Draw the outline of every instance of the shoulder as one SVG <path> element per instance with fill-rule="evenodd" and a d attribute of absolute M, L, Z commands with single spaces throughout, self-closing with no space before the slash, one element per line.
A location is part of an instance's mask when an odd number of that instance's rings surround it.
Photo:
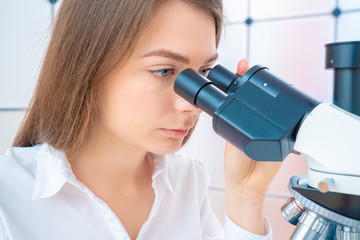
<path fill-rule="evenodd" d="M 41 146 L 42 145 L 34 145 L 36 146 L 28 147 L 16 147 L 10 148 L 7 150 L 5 154 L 0 156 L 0 176 L 4 176 L 10 174 L 14 171 L 22 169 L 30 173 L 30 174 L 34 174 L 34 170 L 36 166 L 36 162 L 35 158 Z"/>
<path fill-rule="evenodd" d="M 37 165 L 36 156 L 39 150 L 39 145 L 31 147 L 16 147 L 8 149 L 5 154 L 0 156 L 0 192 L 5 194 L 0 195 L 0 204 L 4 200 L 1 196 L 7 196 L 7 198 L 15 194 L 19 194 L 22 195 L 22 192 L 25 192 L 24 189 L 29 188 L 29 192 L 32 187 L 33 182 L 35 177 L 36 169 Z"/>

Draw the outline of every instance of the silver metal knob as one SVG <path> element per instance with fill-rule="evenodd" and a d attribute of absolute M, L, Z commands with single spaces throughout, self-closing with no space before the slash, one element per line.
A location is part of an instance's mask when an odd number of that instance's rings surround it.
<path fill-rule="evenodd" d="M 328 226 L 328 222 L 324 219 L 318 215 L 308 210 L 306 210 L 301 216 L 299 219 L 299 222 L 295 230 L 292 235 L 291 234 L 290 240 L 318 240 L 321 236 L 324 231 L 327 227 Z"/>
<path fill-rule="evenodd" d="M 296 225 L 298 224 L 298 220 L 302 213 L 305 211 L 302 204 L 299 202 L 293 197 L 292 197 L 287 200 L 287 202 L 282 206 L 281 211 L 281 213 L 285 220 L 294 225 Z"/>

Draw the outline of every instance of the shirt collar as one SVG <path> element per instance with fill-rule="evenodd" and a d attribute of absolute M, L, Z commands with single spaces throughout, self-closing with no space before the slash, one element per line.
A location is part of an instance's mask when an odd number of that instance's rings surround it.
<path fill-rule="evenodd" d="M 36 172 L 32 197 L 33 200 L 45 198 L 50 197 L 56 194 L 62 187 L 66 182 L 69 182 L 79 186 L 80 184 L 76 179 L 71 169 L 71 167 L 66 156 L 63 152 L 57 150 L 46 143 L 43 143 L 35 157 L 37 164 Z"/>
<path fill-rule="evenodd" d="M 55 149 L 46 143 L 43 143 L 35 157 L 37 162 L 36 172 L 32 197 L 33 200 L 38 199 L 47 198 L 52 196 L 59 192 L 63 185 L 68 182 L 76 186 L 81 189 L 84 187 L 75 177 L 65 153 Z M 173 181 L 174 181 L 169 173 L 169 168 L 168 164 L 169 158 L 167 155 L 161 155 L 149 154 L 153 161 L 154 167 L 152 178 L 153 185 L 157 183 L 157 179 L 161 179 L 165 184 L 172 194 L 174 194 L 173 185 Z"/>
<path fill-rule="evenodd" d="M 174 180 L 171 173 L 170 175 L 169 172 L 169 165 L 168 161 L 172 159 L 169 159 L 169 155 L 159 155 L 151 154 L 151 158 L 153 159 L 154 168 L 152 178 L 153 184 L 157 183 L 156 182 L 156 179 L 161 178 L 169 190 L 174 196 L 175 193 L 173 187 Z"/>

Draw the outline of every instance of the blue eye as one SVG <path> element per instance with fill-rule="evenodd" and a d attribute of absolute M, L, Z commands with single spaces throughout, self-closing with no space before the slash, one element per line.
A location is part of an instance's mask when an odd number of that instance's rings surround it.
<path fill-rule="evenodd" d="M 153 73 L 161 77 L 168 77 L 170 75 L 174 75 L 175 73 L 173 69 L 160 69 L 162 70 L 158 70 L 152 71 Z"/>
<path fill-rule="evenodd" d="M 206 77 L 207 77 L 208 74 L 211 70 L 211 68 L 207 68 L 209 69 L 204 69 L 199 71 L 200 74 Z"/>

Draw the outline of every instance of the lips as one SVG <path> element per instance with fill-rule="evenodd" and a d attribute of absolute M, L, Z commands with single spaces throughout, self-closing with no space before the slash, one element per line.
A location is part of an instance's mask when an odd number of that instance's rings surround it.
<path fill-rule="evenodd" d="M 184 138 L 187 134 L 188 136 L 189 131 L 188 127 L 187 129 L 167 129 L 161 128 L 163 129 L 159 129 L 163 132 L 168 136 L 172 138 Z"/>

